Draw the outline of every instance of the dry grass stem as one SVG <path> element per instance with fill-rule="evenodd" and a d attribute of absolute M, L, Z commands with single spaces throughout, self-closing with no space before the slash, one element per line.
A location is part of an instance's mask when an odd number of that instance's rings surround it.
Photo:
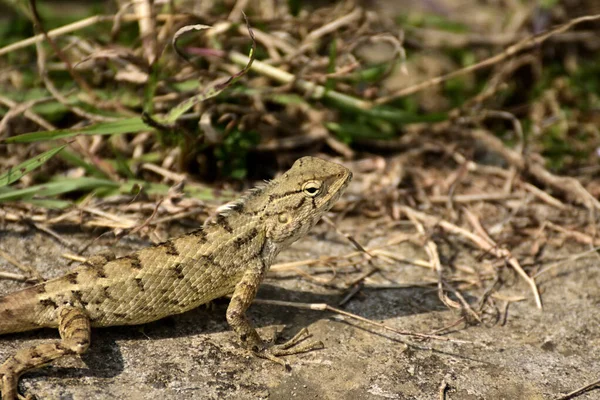
<path fill-rule="evenodd" d="M 112 15 L 97 15 L 95 16 L 89 17 L 47 32 L 48 37 L 55 38 L 104 22 L 112 22 L 116 16 Z M 0 48 L 0 56 L 2 56 L 9 53 L 35 44 L 43 41 L 45 38 L 44 34 L 40 33 L 33 36 L 27 39 L 16 42 L 4 47 Z M 167 14 L 161 15 L 160 14 L 155 17 L 159 21 L 164 21 L 168 19 L 180 20 L 189 18 L 187 15 L 171 15 Z M 139 20 L 141 16 L 135 15 L 123 15 L 122 20 L 126 22 L 134 22 Z"/>
<path fill-rule="evenodd" d="M 413 94 L 433 86 L 438 85 L 448 80 L 468 74 L 480 69 L 485 68 L 503 61 L 522 51 L 539 45 L 554 35 L 562 33 L 581 23 L 592 21 L 600 19 L 600 15 L 590 15 L 573 19 L 566 23 L 546 32 L 534 36 L 528 37 L 509 47 L 501 53 L 469 66 L 452 72 L 397 91 L 389 95 L 380 98 L 375 101 L 376 104 L 381 104 L 388 103 L 395 99 Z"/>
<path fill-rule="evenodd" d="M 328 305 L 324 303 L 308 303 L 292 302 L 273 300 L 255 299 L 255 303 L 287 307 L 291 307 L 319 311 L 328 311 L 354 319 L 395 333 L 400 335 L 423 339 L 428 339 L 463 344 L 474 344 L 472 342 L 440 336 L 404 331 L 394 328 L 382 323 L 368 319 Z"/>
<path fill-rule="evenodd" d="M 600 388 L 600 379 L 598 380 L 593 382 L 589 384 L 575 390 L 565 395 L 558 398 L 556 399 L 559 400 L 569 400 L 579 396 L 580 395 L 590 391 L 596 389 Z"/>
<path fill-rule="evenodd" d="M 597 258 L 597 252 L 600 251 L 600 247 L 595 247 L 588 250 L 568 257 L 558 261 L 553 262 L 547 265 L 542 269 L 537 272 L 534 276 L 535 280 L 536 279 L 543 275 L 548 273 L 556 268 L 572 262 L 581 259 L 588 257 L 592 257 Z"/>
<path fill-rule="evenodd" d="M 472 233 L 445 220 L 433 217 L 405 206 L 400 208 L 408 215 L 413 215 L 418 219 L 426 223 L 431 226 L 439 226 L 448 232 L 459 235 L 467 239 L 484 251 L 504 260 L 527 282 L 533 294 L 537 307 L 541 309 L 542 305 L 541 298 L 535 281 L 523 270 L 518 261 L 510 252 L 508 249 L 498 247 L 495 243 L 492 245 L 486 239 Z"/>
<path fill-rule="evenodd" d="M 574 178 L 557 176 L 551 173 L 538 163 L 525 160 L 520 153 L 505 146 L 500 139 L 499 139 L 490 132 L 482 129 L 465 129 L 464 131 L 454 130 L 460 135 L 464 135 L 469 136 L 487 147 L 494 152 L 500 155 L 510 164 L 520 170 L 529 173 L 538 180 L 551 187 L 561 191 L 567 198 L 571 197 L 579 203 L 590 209 L 593 208 L 600 210 L 600 201 L 596 199 Z"/>
<path fill-rule="evenodd" d="M 27 282 L 31 279 L 24 275 L 17 274 L 6 272 L 0 271 L 0 279 L 5 279 L 17 281 L 22 282 Z M 38 280 L 34 280 L 35 283 Z"/>
<path fill-rule="evenodd" d="M 5 273 L 5 277 L 10 277 L 7 279 L 24 280 L 29 280 L 33 279 L 33 281 L 40 282 L 44 280 L 39 271 L 33 267 L 25 265 L 21 263 L 9 254 L 1 250 L 0 251 L 0 256 L 17 268 L 25 273 L 24 279 L 20 279 L 20 275 Z"/>

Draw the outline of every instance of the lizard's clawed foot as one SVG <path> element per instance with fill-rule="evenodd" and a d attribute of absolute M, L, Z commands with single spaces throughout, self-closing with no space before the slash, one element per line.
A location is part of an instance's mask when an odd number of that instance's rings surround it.
<path fill-rule="evenodd" d="M 30 393 L 28 393 L 24 396 L 17 392 L 17 382 L 12 375 L 8 375 L 0 372 L 0 381 L 1 379 L 0 388 L 0 399 L 4 399 L 9 400 L 9 399 L 28 400 L 35 400 L 35 396 Z"/>
<path fill-rule="evenodd" d="M 277 332 L 275 328 L 271 340 L 267 341 L 264 348 L 258 351 L 253 351 L 256 355 L 262 358 L 268 359 L 281 365 L 287 369 L 291 369 L 288 363 L 280 357 L 290 355 L 316 350 L 323 349 L 325 345 L 320 341 L 314 341 L 304 342 L 310 335 L 307 328 L 302 328 L 293 338 L 282 344 L 274 344 L 277 337 Z"/>
<path fill-rule="evenodd" d="M 33 394 L 29 393 L 28 393 L 24 396 L 17 394 L 17 396 L 18 400 L 36 400 L 36 398 Z"/>

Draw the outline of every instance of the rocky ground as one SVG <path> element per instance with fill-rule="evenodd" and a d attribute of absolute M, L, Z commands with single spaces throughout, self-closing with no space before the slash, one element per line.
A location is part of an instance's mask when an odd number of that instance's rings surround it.
<path fill-rule="evenodd" d="M 447 337 L 468 342 L 414 341 L 334 314 L 257 304 L 251 308 L 250 316 L 265 336 L 275 327 L 284 329 L 283 337 L 290 337 L 302 327 L 308 327 L 312 335 L 325 343 L 325 350 L 289 357 L 291 372 L 269 361 L 247 356 L 228 327 L 225 318 L 227 299 L 219 300 L 212 305 L 140 327 L 94 329 L 91 348 L 81 359 L 67 358 L 23 376 L 20 388 L 34 393 L 41 399 L 369 399 L 438 399 L 444 385 L 446 399 L 465 400 L 511 400 L 556 399 L 576 388 L 597 380 L 600 367 L 600 261 L 592 258 L 562 264 L 556 271 L 539 280 L 545 308 L 540 313 L 525 286 L 516 279 L 508 290 L 527 298 L 523 301 L 511 303 L 504 321 L 467 327 L 459 323 Z M 441 304 L 434 287 L 413 287 L 394 289 L 363 289 L 344 306 L 345 310 L 403 330 L 428 333 L 455 322 L 460 315 Z M 69 268 L 61 255 L 67 249 L 45 234 L 17 226 L 4 226 L 0 234 L 0 249 L 8 252 L 25 264 L 35 265 L 45 278 L 55 277 Z M 338 305 L 344 294 L 293 276 L 277 275 L 270 278 L 258 293 L 260 298 Z M 304 259 L 352 251 L 348 244 L 320 225 L 314 233 L 280 256 L 279 261 Z M 4 359 L 20 348 L 46 342 L 58 337 L 58 332 L 47 330 L 0 337 L 0 359 Z M 400 264 L 386 268 L 386 278 L 406 282 L 415 282 L 432 277 L 432 271 Z M 26 285 L 4 279 L 0 284 L 0 293 L 7 293 Z M 75 233 L 64 235 L 72 243 L 86 243 L 95 236 Z M 123 240 L 116 246 L 118 253 L 140 246 L 141 242 Z M 556 250 L 557 256 L 582 251 L 577 245 Z M 600 399 L 597 389 L 580 396 L 578 400 Z M 0 270 L 16 272 L 12 266 L 1 260 Z M 413 246 L 400 246 L 400 251 L 419 253 Z M 109 243 L 99 240 L 93 246 L 99 251 Z"/>

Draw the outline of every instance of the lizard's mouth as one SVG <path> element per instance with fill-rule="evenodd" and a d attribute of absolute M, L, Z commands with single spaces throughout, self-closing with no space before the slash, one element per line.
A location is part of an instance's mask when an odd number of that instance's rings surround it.
<path fill-rule="evenodd" d="M 333 183 L 331 189 L 331 196 L 324 204 L 324 208 L 327 212 L 333 205 L 341 196 L 349 185 L 353 177 L 352 171 L 345 169 L 346 170 L 341 172 L 337 175 L 337 179 Z"/>
<path fill-rule="evenodd" d="M 348 170 L 347 170 L 345 174 L 345 178 L 341 180 L 341 182 L 338 189 L 337 190 L 340 196 L 343 193 L 350 183 L 353 177 L 352 171 Z"/>

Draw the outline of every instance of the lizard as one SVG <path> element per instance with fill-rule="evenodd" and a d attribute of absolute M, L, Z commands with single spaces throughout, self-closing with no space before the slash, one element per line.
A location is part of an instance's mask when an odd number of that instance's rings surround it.
<path fill-rule="evenodd" d="M 321 341 L 304 342 L 309 333 L 305 327 L 286 343 L 278 344 L 261 338 L 245 314 L 252 302 L 262 281 L 278 253 L 305 235 L 342 195 L 352 178 L 352 172 L 342 165 L 314 157 L 302 157 L 297 160 L 286 173 L 249 191 L 239 199 L 218 208 L 214 217 L 209 219 L 198 229 L 154 246 L 147 247 L 118 258 L 104 254 L 94 255 L 65 275 L 0 297 L 0 335 L 43 328 L 58 328 L 60 339 L 17 351 L 0 366 L 0 391 L 4 400 L 12 400 L 19 396 L 17 387 L 20 376 L 25 372 L 42 366 L 64 356 L 83 354 L 90 347 L 91 328 L 121 325 L 138 325 L 187 311 L 226 295 L 231 297 L 226 313 L 227 324 L 236 332 L 242 345 L 252 353 L 287 366 L 281 357 L 324 347 Z"/>

